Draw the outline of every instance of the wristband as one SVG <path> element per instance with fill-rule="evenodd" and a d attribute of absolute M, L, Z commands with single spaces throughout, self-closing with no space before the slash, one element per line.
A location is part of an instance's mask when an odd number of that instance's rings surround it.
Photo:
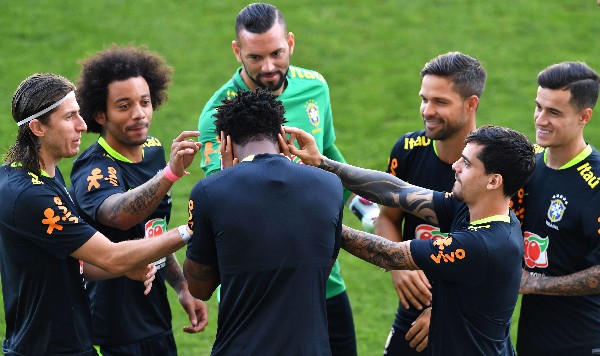
<path fill-rule="evenodd" d="M 189 233 L 186 225 L 181 225 L 178 227 L 178 231 L 184 243 L 187 243 L 191 237 L 191 236 Z"/>
<path fill-rule="evenodd" d="M 164 175 L 166 179 L 167 179 L 171 182 L 174 183 L 182 177 L 180 177 L 175 175 L 172 171 L 169 165 L 168 165 L 164 168 L 163 173 Z"/>

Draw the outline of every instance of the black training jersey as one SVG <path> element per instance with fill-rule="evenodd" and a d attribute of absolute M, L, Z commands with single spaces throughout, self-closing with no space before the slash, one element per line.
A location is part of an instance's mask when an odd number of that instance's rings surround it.
<path fill-rule="evenodd" d="M 525 251 L 523 267 L 533 274 L 548 276 L 563 276 L 572 274 L 600 264 L 600 154 L 589 145 L 580 155 L 559 170 L 552 169 L 546 166 L 543 153 L 537 154 L 537 164 L 535 172 L 521 193 L 523 200 L 523 228 Z M 517 349 L 520 355 L 591 355 L 593 349 L 600 351 L 600 294 L 581 296 L 554 296 L 529 294 L 522 297 L 521 312 L 519 323 Z"/>
<path fill-rule="evenodd" d="M 330 355 L 326 310 L 326 284 L 332 263 L 337 256 L 341 239 L 343 204 L 343 188 L 339 179 L 335 175 L 315 168 L 297 164 L 280 155 L 260 154 L 251 161 L 244 161 L 235 166 L 214 174 L 198 182 L 190 196 L 190 224 L 193 234 L 188 246 L 187 258 L 202 265 L 218 265 L 221 284 L 221 293 L 216 340 L 212 351 L 213 355 Z"/>
<path fill-rule="evenodd" d="M 452 165 L 440 160 L 435 150 L 434 141 L 426 137 L 424 129 L 416 132 L 410 132 L 400 137 L 393 147 L 388 160 L 387 172 L 411 184 L 437 191 L 451 191 L 455 179 Z M 415 238 L 424 239 L 447 237 L 438 228 L 411 214 L 405 214 L 402 232 L 404 242 Z M 411 305 L 407 310 L 399 303 L 393 326 L 404 333 L 408 331 L 412 324 L 422 312 Z"/>
<path fill-rule="evenodd" d="M 468 207 L 448 193 L 435 192 L 433 198 L 435 211 L 442 231 L 450 231 L 447 238 L 412 241 L 410 247 L 412 256 L 415 262 L 433 281 L 433 306 L 427 350 L 429 355 L 515 355 L 510 338 L 510 322 L 517 300 L 521 277 L 521 260 L 523 252 L 520 224 L 513 212 L 507 207 L 508 215 L 493 216 L 478 221 L 470 222 Z"/>
<path fill-rule="evenodd" d="M 165 196 L 156 210 L 141 222 L 128 230 L 122 230 L 103 225 L 96 221 L 96 212 L 104 200 L 114 194 L 124 193 L 145 183 L 166 166 L 163 147 L 157 138 L 149 137 L 144 144 L 143 159 L 138 163 L 133 163 L 110 147 L 102 137 L 87 149 L 74 162 L 71 177 L 70 191 L 83 218 L 114 242 L 157 236 L 166 231 L 171 209 L 171 196 Z M 124 277 L 87 283 L 94 321 L 94 342 L 100 345 L 117 345 L 134 342 L 158 335 L 171 330 L 171 313 L 164 281 L 165 275 L 165 258 L 156 262 L 158 270 L 150 295 L 145 296 L 143 283 Z"/>
<path fill-rule="evenodd" d="M 392 149 L 388 162 L 387 172 L 411 184 L 437 191 L 450 191 L 455 180 L 455 176 L 451 165 L 440 160 L 435 152 L 434 141 L 425 136 L 425 130 L 408 133 L 399 138 Z M 419 239 L 429 239 L 433 237 L 444 237 L 446 234 L 441 234 L 438 228 L 428 224 L 423 220 L 410 214 L 404 214 L 403 240 L 413 240 L 415 236 Z"/>
<path fill-rule="evenodd" d="M 72 201 L 67 192 L 62 175 L 57 167 L 55 177 L 51 178 L 44 172 L 39 176 L 14 165 L 10 166 L 5 164 L 0 166 L 0 268 L 6 325 L 6 337 L 2 345 L 4 355 L 97 355 L 92 347 L 91 332 L 92 324 L 88 300 L 84 290 L 79 261 L 69 256 L 97 232 L 79 217 Z"/>

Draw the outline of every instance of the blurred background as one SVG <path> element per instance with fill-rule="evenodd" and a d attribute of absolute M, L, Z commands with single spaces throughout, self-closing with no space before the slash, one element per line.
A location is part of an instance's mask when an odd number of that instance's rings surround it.
<path fill-rule="evenodd" d="M 537 73 L 548 65 L 567 60 L 585 62 L 600 72 L 600 8 L 594 0 L 545 1 L 537 0 L 476 1 L 472 0 L 419 0 L 343 1 L 271 1 L 284 13 L 289 31 L 295 33 L 296 45 L 291 64 L 320 72 L 329 83 L 338 146 L 349 163 L 372 169 L 385 170 L 390 149 L 401 134 L 423 128 L 419 111 L 420 70 L 427 61 L 440 54 L 456 50 L 478 58 L 488 70 L 488 81 L 478 111 L 478 125 L 494 124 L 512 127 L 534 139 L 533 115 Z M 181 130 L 197 130 L 197 120 L 205 103 L 239 66 L 231 50 L 236 14 L 250 2 L 227 0 L 190 1 L 110 0 L 94 1 L 0 0 L 0 147 L 3 153 L 15 141 L 17 129 L 11 115 L 11 97 L 21 81 L 35 72 L 52 72 L 76 81 L 80 68 L 78 61 L 112 44 L 144 45 L 162 55 L 175 70 L 168 103 L 155 113 L 150 134 L 169 143 Z M 381 355 L 397 306 L 397 298 L 388 274 L 342 251 L 339 256 L 353 309 L 360 355 Z M 216 331 L 217 303 L 209 301 L 210 322 L 205 333 L 185 335 L 181 328 L 189 322 L 172 292 L 174 331 L 180 355 L 209 355 Z M 172 227 L 187 222 L 187 200 L 193 184 L 203 176 L 197 159 L 191 170 L 192 174 L 174 185 Z M 587 142 L 600 147 L 600 117 L 597 113 L 585 129 Z M 360 227 L 358 220 L 347 210 L 343 221 L 353 227 Z M 72 159 L 65 159 L 59 164 L 63 174 L 69 177 Z M 98 138 L 96 134 L 87 134 L 82 144 L 82 150 Z M 0 335 L 5 336 L 4 312 L 0 310 Z M 185 251 L 180 250 L 177 257 L 183 262 Z"/>

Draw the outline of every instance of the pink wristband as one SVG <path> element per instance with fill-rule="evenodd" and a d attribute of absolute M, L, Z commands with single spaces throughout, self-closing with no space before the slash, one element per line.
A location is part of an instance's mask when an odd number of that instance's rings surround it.
<path fill-rule="evenodd" d="M 169 165 L 167 165 L 163 171 L 165 178 L 166 178 L 173 183 L 174 183 L 182 177 L 180 177 L 176 176 L 172 171 Z"/>

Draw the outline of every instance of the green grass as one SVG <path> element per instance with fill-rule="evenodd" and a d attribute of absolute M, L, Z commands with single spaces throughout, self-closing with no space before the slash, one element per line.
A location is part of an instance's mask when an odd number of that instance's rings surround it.
<path fill-rule="evenodd" d="M 533 115 L 537 73 L 547 65 L 564 60 L 582 60 L 599 70 L 600 9 L 593 0 L 581 1 L 509 0 L 505 1 L 436 0 L 432 1 L 385 0 L 374 2 L 351 0 L 341 2 L 284 0 L 274 2 L 285 14 L 289 29 L 296 34 L 296 47 L 292 62 L 296 65 L 317 70 L 326 77 L 330 86 L 338 146 L 350 163 L 383 171 L 392 145 L 402 133 L 422 128 L 418 108 L 419 72 L 425 62 L 441 53 L 456 50 L 478 57 L 487 68 L 489 78 L 478 114 L 479 124 L 493 123 L 515 128 L 533 137 Z M 248 2 L 223 0 L 157 2 L 145 0 L 63 1 L 6 1 L 0 14 L 0 107 L 0 147 L 3 151 L 15 141 L 16 127 L 11 117 L 10 99 L 21 80 L 35 72 L 54 72 L 76 80 L 80 68 L 77 61 L 111 44 L 144 44 L 163 55 L 175 69 L 169 103 L 156 113 L 152 134 L 167 143 L 183 129 L 196 129 L 198 116 L 204 104 L 216 89 L 229 79 L 237 65 L 230 48 L 235 15 Z M 360 355 L 380 355 L 397 305 L 389 274 L 342 252 L 340 259 L 354 313 Z M 175 335 L 181 355 L 207 355 L 215 336 L 217 308 L 215 301 L 210 301 L 210 323 L 204 334 L 186 335 L 180 329 L 188 322 L 174 297 L 173 302 Z M 195 163 L 191 176 L 177 183 L 173 191 L 174 207 L 173 226 L 186 222 L 186 202 L 191 186 L 203 175 Z M 588 142 L 600 146 L 600 126 L 593 119 L 586 130 Z M 63 160 L 59 166 L 68 177 L 72 160 Z M 359 225 L 349 212 L 344 221 L 355 228 Z M 83 143 L 84 148 L 96 138 L 89 134 Z M 4 320 L 1 316 L 0 334 L 4 334 Z M 178 256 L 182 262 L 184 255 L 181 250 Z"/>

